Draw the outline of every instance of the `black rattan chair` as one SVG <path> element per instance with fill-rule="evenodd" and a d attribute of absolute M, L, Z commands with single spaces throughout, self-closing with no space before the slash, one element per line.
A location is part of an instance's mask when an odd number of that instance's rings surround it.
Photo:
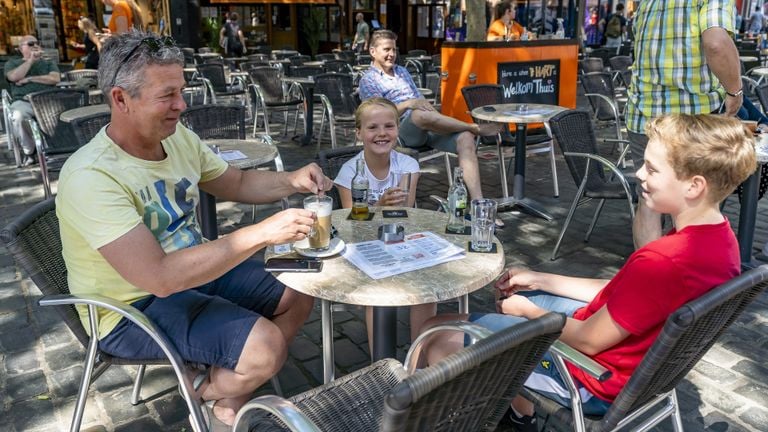
<path fill-rule="evenodd" d="M 107 112 L 105 113 L 99 113 L 74 119 L 71 123 L 71 127 L 77 140 L 78 146 L 83 146 L 92 140 L 100 130 L 110 122 L 111 118 L 111 112 Z"/>
<path fill-rule="evenodd" d="M 461 91 L 465 101 L 470 111 L 478 107 L 504 103 L 503 89 L 501 85 L 487 84 L 476 85 L 463 87 Z M 559 197 L 559 188 L 556 169 L 554 146 L 550 137 L 546 135 L 538 135 L 528 134 L 526 145 L 526 155 L 541 153 L 549 153 L 551 165 L 551 171 L 553 182 L 554 196 Z M 503 170 L 506 169 L 502 146 L 515 146 L 516 138 L 510 131 L 506 124 L 498 137 L 477 137 L 480 143 L 488 145 L 496 145 L 499 159 L 499 174 L 501 179 L 505 178 Z M 473 118 L 474 123 L 484 123 L 483 121 Z"/>
<path fill-rule="evenodd" d="M 305 63 L 309 61 L 311 61 L 311 56 L 307 55 L 303 55 L 299 54 L 289 58 L 290 62 L 292 66 L 301 66 Z"/>
<path fill-rule="evenodd" d="M 216 63 L 197 64 L 197 69 L 203 80 L 208 88 L 211 95 L 211 99 L 214 104 L 217 103 L 217 98 L 234 98 L 245 95 L 245 84 L 241 81 L 237 84 L 227 82 L 223 64 Z"/>
<path fill-rule="evenodd" d="M 585 91 L 585 95 L 588 99 L 594 111 L 594 118 L 598 121 L 607 125 L 615 128 L 617 140 L 622 140 L 621 125 L 623 108 L 617 99 L 611 74 L 607 72 L 591 72 L 581 75 L 581 82 Z"/>
<path fill-rule="evenodd" d="M 51 196 L 50 179 L 50 172 L 59 171 L 66 159 L 79 148 L 79 144 L 71 132 L 71 128 L 64 125 L 59 121 L 59 116 L 65 111 L 84 106 L 88 104 L 88 91 L 83 89 L 49 89 L 27 95 L 36 119 L 30 119 L 27 125 L 30 129 L 35 142 L 41 173 L 43 187 L 46 199 Z"/>
<path fill-rule="evenodd" d="M 315 60 L 320 61 L 325 61 L 334 60 L 336 59 L 336 55 L 332 53 L 321 53 L 315 55 Z"/>
<path fill-rule="evenodd" d="M 77 82 L 79 87 L 96 88 L 98 83 L 98 70 L 90 69 L 80 69 L 78 70 L 73 70 L 65 72 L 65 77 L 67 81 Z"/>
<path fill-rule="evenodd" d="M 427 56 L 428 54 L 426 50 L 420 49 L 412 49 L 407 52 L 407 57 L 412 57 Z"/>
<path fill-rule="evenodd" d="M 207 105 L 191 107 L 187 109 L 181 114 L 180 119 L 181 123 L 196 133 L 202 140 L 213 139 L 245 139 L 246 135 L 245 128 L 245 107 L 238 105 L 212 105 Z"/>
<path fill-rule="evenodd" d="M 587 57 L 578 61 L 578 67 L 580 74 L 595 72 L 604 72 L 604 64 L 602 59 L 598 57 Z"/>
<path fill-rule="evenodd" d="M 550 259 L 555 260 L 560 246 L 577 207 L 595 199 L 599 200 L 596 210 L 583 241 L 588 241 L 606 200 L 611 199 L 627 200 L 631 220 L 634 216 L 635 188 L 618 168 L 622 161 L 629 147 L 627 145 L 615 164 L 599 154 L 597 140 L 589 113 L 581 110 L 568 110 L 557 114 L 549 120 L 549 127 L 553 137 L 560 147 L 569 170 L 578 188 Z M 610 171 L 610 175 L 605 172 Z"/>
<path fill-rule="evenodd" d="M 288 75 L 292 77 L 313 77 L 324 72 L 322 66 L 290 66 L 288 71 Z"/>
<path fill-rule="evenodd" d="M 330 127 L 331 147 L 336 148 L 337 141 L 336 134 L 336 127 L 342 127 L 347 129 L 354 128 L 354 114 L 358 104 L 353 95 L 352 76 L 347 74 L 327 73 L 323 73 L 314 77 L 315 84 L 314 88 L 315 96 L 321 100 L 323 108 L 323 113 L 318 134 L 318 146 L 319 146 L 326 117 L 328 118 Z"/>
<path fill-rule="evenodd" d="M 303 107 L 303 100 L 297 96 L 292 96 L 287 92 L 281 79 L 282 75 L 281 71 L 275 68 L 266 66 L 253 68 L 248 71 L 252 84 L 249 85 L 249 92 L 253 108 L 253 133 L 256 134 L 259 114 L 263 115 L 265 126 L 265 131 L 267 135 L 271 135 L 269 127 L 271 113 L 276 112 L 285 112 L 285 133 L 287 133 L 288 123 L 288 111 L 295 111 L 294 133 L 295 133 L 298 116 Z"/>
<path fill-rule="evenodd" d="M 0 237 L 18 264 L 29 276 L 44 295 L 38 302 L 42 306 L 53 306 L 66 325 L 86 350 L 86 357 L 70 430 L 79 430 L 90 385 L 111 365 L 138 365 L 139 367 L 130 402 L 134 405 L 140 403 L 140 389 L 146 365 L 151 364 L 171 365 L 179 382 L 181 395 L 190 411 L 192 420 L 200 431 L 207 431 L 202 415 L 201 407 L 192 390 L 192 385 L 185 373 L 186 369 L 175 348 L 144 314 L 129 305 L 96 295 L 71 295 L 67 280 L 67 270 L 62 254 L 62 247 L 59 231 L 59 224 L 55 209 L 55 198 L 50 198 L 30 208 L 0 232 Z M 164 351 L 168 358 L 135 360 L 114 357 L 98 349 L 98 338 L 90 337 L 83 326 L 75 305 L 79 305 L 87 310 L 90 324 L 90 334 L 97 335 L 96 308 L 106 308 L 135 323 L 152 337 Z"/>
<path fill-rule="evenodd" d="M 350 65 L 347 61 L 341 60 L 328 60 L 323 63 L 323 68 L 326 73 L 340 73 L 351 74 L 353 71 Z"/>
<path fill-rule="evenodd" d="M 522 395 L 535 403 L 537 412 L 553 422 L 573 430 L 584 430 L 598 432 L 629 428 L 630 423 L 632 431 L 646 431 L 667 417 L 671 417 L 674 431 L 683 430 L 675 388 L 725 331 L 739 316 L 754 298 L 758 296 L 768 285 L 768 266 L 764 265 L 747 272 L 717 287 L 700 297 L 682 306 L 669 317 L 656 340 L 604 416 L 600 417 L 591 416 L 583 417 L 555 402 L 527 389 L 523 388 Z M 556 366 L 566 380 L 570 378 L 559 354 L 554 354 Z M 666 401 L 664 405 L 655 410 L 645 410 Z M 579 404 L 577 392 L 571 396 L 575 404 Z M 645 412 L 645 419 L 638 425 L 637 420 L 642 419 Z M 543 430 L 550 430 L 549 424 Z"/>
<path fill-rule="evenodd" d="M 357 57 L 356 64 L 359 65 L 370 65 L 372 61 L 372 57 L 368 54 L 362 54 Z"/>
<path fill-rule="evenodd" d="M 352 432 L 367 431 L 493 431 L 525 380 L 560 332 L 565 322 L 564 315 L 551 313 L 539 318 L 493 333 L 471 323 L 461 323 L 461 327 L 449 325 L 435 327 L 417 339 L 406 357 L 405 367 L 395 360 L 386 359 L 329 383 L 295 396 L 289 400 L 273 397 L 260 397 L 249 402 L 239 412 L 233 429 L 238 432 L 251 431 L 286 431 L 286 423 L 292 426 L 291 430 Z M 429 367 L 412 372 L 413 362 L 426 337 L 436 331 L 467 331 L 477 342 Z"/>

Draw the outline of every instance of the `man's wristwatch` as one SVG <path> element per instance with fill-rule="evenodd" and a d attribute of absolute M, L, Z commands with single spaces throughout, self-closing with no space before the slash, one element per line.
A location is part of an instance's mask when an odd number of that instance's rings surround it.
<path fill-rule="evenodd" d="M 725 92 L 727 96 L 734 97 L 734 98 L 743 95 L 743 89 L 744 88 L 740 89 L 736 92 L 735 93 L 731 93 L 726 90 Z"/>

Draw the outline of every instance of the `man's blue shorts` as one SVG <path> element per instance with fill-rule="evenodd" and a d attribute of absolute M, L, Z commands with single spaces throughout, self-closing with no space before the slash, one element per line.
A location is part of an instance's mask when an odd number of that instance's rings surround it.
<path fill-rule="evenodd" d="M 131 304 L 146 315 L 165 335 L 185 361 L 217 366 L 234 370 L 248 336 L 259 317 L 272 318 L 286 287 L 263 268 L 263 263 L 254 259 L 248 259 L 217 279 L 207 284 L 162 298 L 152 295 Z M 114 329 L 99 342 L 100 349 L 113 356 L 132 359 L 155 359 L 166 358 L 161 349 L 144 331 L 127 319 L 122 319 Z"/>

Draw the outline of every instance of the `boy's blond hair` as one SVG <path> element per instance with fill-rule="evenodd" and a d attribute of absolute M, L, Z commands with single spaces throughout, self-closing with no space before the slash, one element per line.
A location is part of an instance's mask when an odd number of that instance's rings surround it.
<path fill-rule="evenodd" d="M 376 46 L 379 40 L 388 40 L 397 41 L 397 35 L 390 30 L 375 30 L 372 34 L 369 46 L 372 47 Z"/>
<path fill-rule="evenodd" d="M 649 140 L 656 140 L 667 148 L 669 162 L 679 180 L 689 179 L 696 175 L 704 177 L 708 182 L 710 202 L 719 203 L 730 194 L 757 169 L 757 164 L 753 136 L 738 119 L 721 115 L 705 114 L 692 115 L 688 114 L 667 114 L 654 119 L 646 125 L 646 134 Z"/>
<path fill-rule="evenodd" d="M 399 116 L 397 108 L 395 104 L 387 99 L 379 97 L 374 97 L 365 100 L 359 105 L 354 114 L 356 129 L 361 129 L 362 125 L 362 114 L 372 107 L 377 106 L 391 109 L 394 113 L 396 124 L 399 128 Z"/>

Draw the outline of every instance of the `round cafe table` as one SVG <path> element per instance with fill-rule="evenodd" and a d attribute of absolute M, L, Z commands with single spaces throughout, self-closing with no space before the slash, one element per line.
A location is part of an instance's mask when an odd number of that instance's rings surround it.
<path fill-rule="evenodd" d="M 396 351 L 396 307 L 438 302 L 458 298 L 486 286 L 498 276 L 504 265 L 503 245 L 494 237 L 496 253 L 481 253 L 467 252 L 464 258 L 422 269 L 374 280 L 340 255 L 323 259 L 324 263 L 322 271 L 318 273 L 279 273 L 276 278 L 298 292 L 321 299 L 325 383 L 334 377 L 333 332 L 331 320 L 331 302 L 374 307 L 373 334 L 373 359 L 394 358 Z M 428 230 L 467 251 L 470 235 L 445 234 L 447 214 L 434 211 L 412 208 L 406 209 L 408 218 L 383 218 L 381 208 L 376 208 L 372 221 L 355 221 L 347 219 L 350 209 L 335 210 L 332 214 L 332 224 L 337 229 L 339 237 L 347 243 L 354 243 L 378 239 L 378 226 L 387 223 L 398 223 L 404 226 L 406 235 Z M 265 255 L 267 259 L 275 255 L 273 247 L 268 247 Z M 294 251 L 285 256 L 299 256 Z M 468 309 L 464 303 L 461 308 L 464 313 Z"/>
<path fill-rule="evenodd" d="M 202 142 L 209 146 L 218 146 L 221 155 L 225 155 L 229 152 L 239 151 L 243 154 L 244 158 L 227 160 L 230 166 L 240 169 L 248 169 L 257 167 L 274 161 L 277 171 L 283 171 L 283 164 L 277 148 L 267 136 L 263 139 L 217 139 L 203 140 Z M 200 223 L 203 236 L 209 240 L 215 240 L 218 236 L 216 208 L 216 197 L 200 189 Z"/>
<path fill-rule="evenodd" d="M 544 104 L 514 104 L 504 104 L 490 105 L 473 109 L 471 113 L 472 117 L 481 120 L 507 124 L 512 123 L 516 124 L 515 161 L 513 196 L 509 196 L 506 172 L 503 154 L 501 146 L 501 134 L 497 135 L 497 149 L 500 163 L 499 167 L 504 198 L 499 201 L 499 206 L 513 205 L 518 206 L 523 210 L 548 221 L 553 220 L 552 216 L 543 210 L 541 205 L 524 196 L 525 179 L 526 145 L 527 125 L 533 123 L 545 123 L 553 116 L 568 109 L 560 106 Z"/>

